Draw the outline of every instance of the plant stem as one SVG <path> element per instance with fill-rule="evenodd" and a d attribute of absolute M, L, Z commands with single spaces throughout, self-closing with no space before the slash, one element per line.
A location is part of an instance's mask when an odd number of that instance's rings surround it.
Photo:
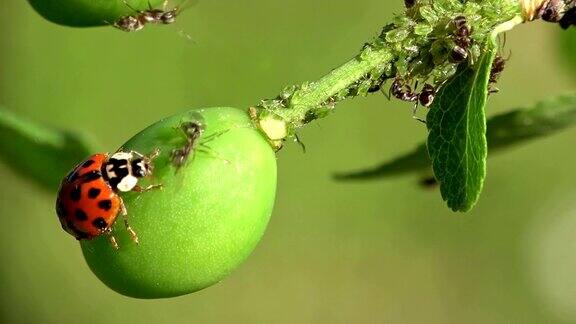
<path fill-rule="evenodd" d="M 359 55 L 329 73 L 318 81 L 308 90 L 303 89 L 296 92 L 292 98 L 292 105 L 285 116 L 292 120 L 304 120 L 306 113 L 310 107 L 320 106 L 341 91 L 349 87 L 360 79 L 379 67 L 387 64 L 394 58 L 391 52 L 388 48 L 383 48 L 378 50 L 368 50 L 365 55 Z"/>
<path fill-rule="evenodd" d="M 508 30 L 523 22 L 521 2 L 517 0 L 418 0 L 416 4 L 406 9 L 405 13 L 397 17 L 394 22 L 384 27 L 383 31 L 373 42 L 365 44 L 361 52 L 352 59 L 329 73 L 317 81 L 286 87 L 276 98 L 261 101 L 259 105 L 250 108 L 249 113 L 254 122 L 263 132 L 275 149 L 279 149 L 286 138 L 295 135 L 296 129 L 312 121 L 326 116 L 333 111 L 336 103 L 344 99 L 362 96 L 379 91 L 387 79 L 397 79 L 397 97 L 413 101 L 418 95 L 418 90 L 412 85 L 425 83 L 437 90 L 453 76 L 459 64 L 474 64 L 480 56 L 490 35 Z M 458 17 L 464 17 L 464 24 L 468 27 L 466 46 L 459 51 L 466 51 L 468 60 L 454 61 L 453 51 L 461 42 L 462 36 L 457 35 L 454 20 Z"/>

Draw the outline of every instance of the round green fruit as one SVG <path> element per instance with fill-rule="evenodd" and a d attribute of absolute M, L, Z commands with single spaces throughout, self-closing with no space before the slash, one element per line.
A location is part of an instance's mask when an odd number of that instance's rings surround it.
<path fill-rule="evenodd" d="M 138 134 L 121 147 L 123 151 L 133 150 L 145 154 L 160 148 L 160 154 L 154 161 L 153 177 L 147 182 L 142 179 L 142 185 L 161 183 L 164 188 L 140 193 L 122 194 L 128 213 L 129 223 L 139 237 L 139 246 L 132 241 L 119 215 L 112 232 L 119 244 L 119 250 L 114 249 L 105 235 L 89 241 L 81 241 L 82 251 L 89 266 L 99 279 L 115 291 L 128 296 L 140 298 L 161 298 L 177 296 L 197 291 L 219 282 L 238 266 L 252 251 L 264 232 L 273 208 L 276 186 L 276 157 L 268 142 L 253 125 L 246 112 L 233 108 L 209 108 L 191 111 L 159 121 Z M 175 167 L 170 158 L 173 150 L 184 147 L 187 139 L 180 126 L 188 121 L 201 122 L 205 128 L 186 164 L 179 169 Z"/>
<path fill-rule="evenodd" d="M 38 13 L 48 20 L 58 24 L 77 27 L 85 27 L 106 25 L 115 21 L 122 16 L 136 14 L 132 8 L 138 10 L 147 10 L 151 6 L 156 8 L 161 7 L 164 2 L 163 0 L 65 0 L 28 0 L 29 2 Z M 183 1 L 170 1 L 171 5 L 177 4 Z"/>

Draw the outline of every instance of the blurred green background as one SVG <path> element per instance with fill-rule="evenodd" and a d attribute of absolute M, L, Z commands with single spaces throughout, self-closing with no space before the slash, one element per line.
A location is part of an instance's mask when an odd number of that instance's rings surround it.
<path fill-rule="evenodd" d="M 333 173 L 373 165 L 411 150 L 426 137 L 425 127 L 411 118 L 410 106 L 375 95 L 340 104 L 335 114 L 304 129 L 300 134 L 308 149 L 304 155 L 297 145 L 288 145 L 279 155 L 279 185 L 276 209 L 264 238 L 247 262 L 220 284 L 195 294 L 169 300 L 137 300 L 118 295 L 99 282 L 84 263 L 77 243 L 62 231 L 54 211 L 55 192 L 47 192 L 0 164 L 0 203 L 3 222 L 0 279 L 0 321 L 4 323 L 57 323 L 77 321 L 88 323 L 150 322 L 193 323 L 463 323 L 576 323 L 576 181 L 572 174 L 576 159 L 574 144 L 576 128 L 490 158 L 486 188 L 476 208 L 466 215 L 449 212 L 436 190 L 424 190 L 417 185 L 418 175 L 371 182 L 339 183 L 330 179 Z M 143 32 L 128 34 L 109 28 L 75 29 L 54 25 L 40 18 L 25 1 L 2 1 L 0 25 L 0 103 L 21 116 L 51 126 L 87 132 L 107 151 L 114 150 L 134 133 L 162 117 L 194 107 L 221 106 L 245 107 L 277 94 L 282 86 L 318 78 L 351 57 L 401 9 L 402 1 L 335 1 L 203 0 L 183 13 L 176 25 L 146 28 Z M 557 52 L 560 27 L 535 22 L 508 33 L 505 53 L 511 49 L 513 55 L 499 85 L 502 92 L 490 98 L 489 115 L 534 103 L 542 98 L 575 89 L 576 82 Z M 180 29 L 192 36 L 193 42 L 180 35 Z"/>

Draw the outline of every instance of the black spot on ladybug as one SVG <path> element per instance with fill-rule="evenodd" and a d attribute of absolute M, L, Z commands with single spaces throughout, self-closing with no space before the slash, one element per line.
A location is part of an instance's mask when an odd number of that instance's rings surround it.
<path fill-rule="evenodd" d="M 105 230 L 108 225 L 104 219 L 103 217 L 97 217 L 99 218 L 94 219 L 92 223 L 92 225 L 101 230 Z"/>
<path fill-rule="evenodd" d="M 94 199 L 98 197 L 98 196 L 101 192 L 101 190 L 93 187 L 94 188 L 90 188 L 88 192 L 88 196 L 90 199 Z"/>
<path fill-rule="evenodd" d="M 93 171 L 88 172 L 82 176 L 84 182 L 89 182 L 97 180 L 101 178 L 101 174 L 100 171 L 95 170 L 91 170 Z"/>
<path fill-rule="evenodd" d="M 65 217 L 67 213 L 65 208 L 63 204 L 60 199 L 57 199 L 56 207 L 56 211 L 59 218 L 61 218 Z"/>
<path fill-rule="evenodd" d="M 75 186 L 70 193 L 70 199 L 77 202 L 80 200 L 81 196 L 81 187 L 79 186 Z"/>
<path fill-rule="evenodd" d="M 91 166 L 91 165 L 95 163 L 95 161 L 93 160 L 89 160 L 85 161 L 82 165 L 82 168 L 87 168 Z"/>
<path fill-rule="evenodd" d="M 102 200 L 98 202 L 98 206 L 99 208 L 107 211 L 111 209 L 112 205 L 112 204 L 111 200 L 107 199 L 106 200 Z"/>
<path fill-rule="evenodd" d="M 79 209 L 78 208 L 75 212 L 75 216 L 77 220 L 83 221 L 87 220 L 87 216 L 85 212 L 83 210 Z"/>

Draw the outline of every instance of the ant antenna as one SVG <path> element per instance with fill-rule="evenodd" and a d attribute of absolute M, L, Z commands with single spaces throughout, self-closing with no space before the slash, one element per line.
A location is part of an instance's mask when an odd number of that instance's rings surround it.
<path fill-rule="evenodd" d="M 123 3 L 129 8 L 136 13 L 140 13 L 142 11 L 138 10 L 132 6 L 126 1 L 128 0 L 122 0 Z M 148 2 L 149 4 L 150 6 L 150 2 Z"/>

